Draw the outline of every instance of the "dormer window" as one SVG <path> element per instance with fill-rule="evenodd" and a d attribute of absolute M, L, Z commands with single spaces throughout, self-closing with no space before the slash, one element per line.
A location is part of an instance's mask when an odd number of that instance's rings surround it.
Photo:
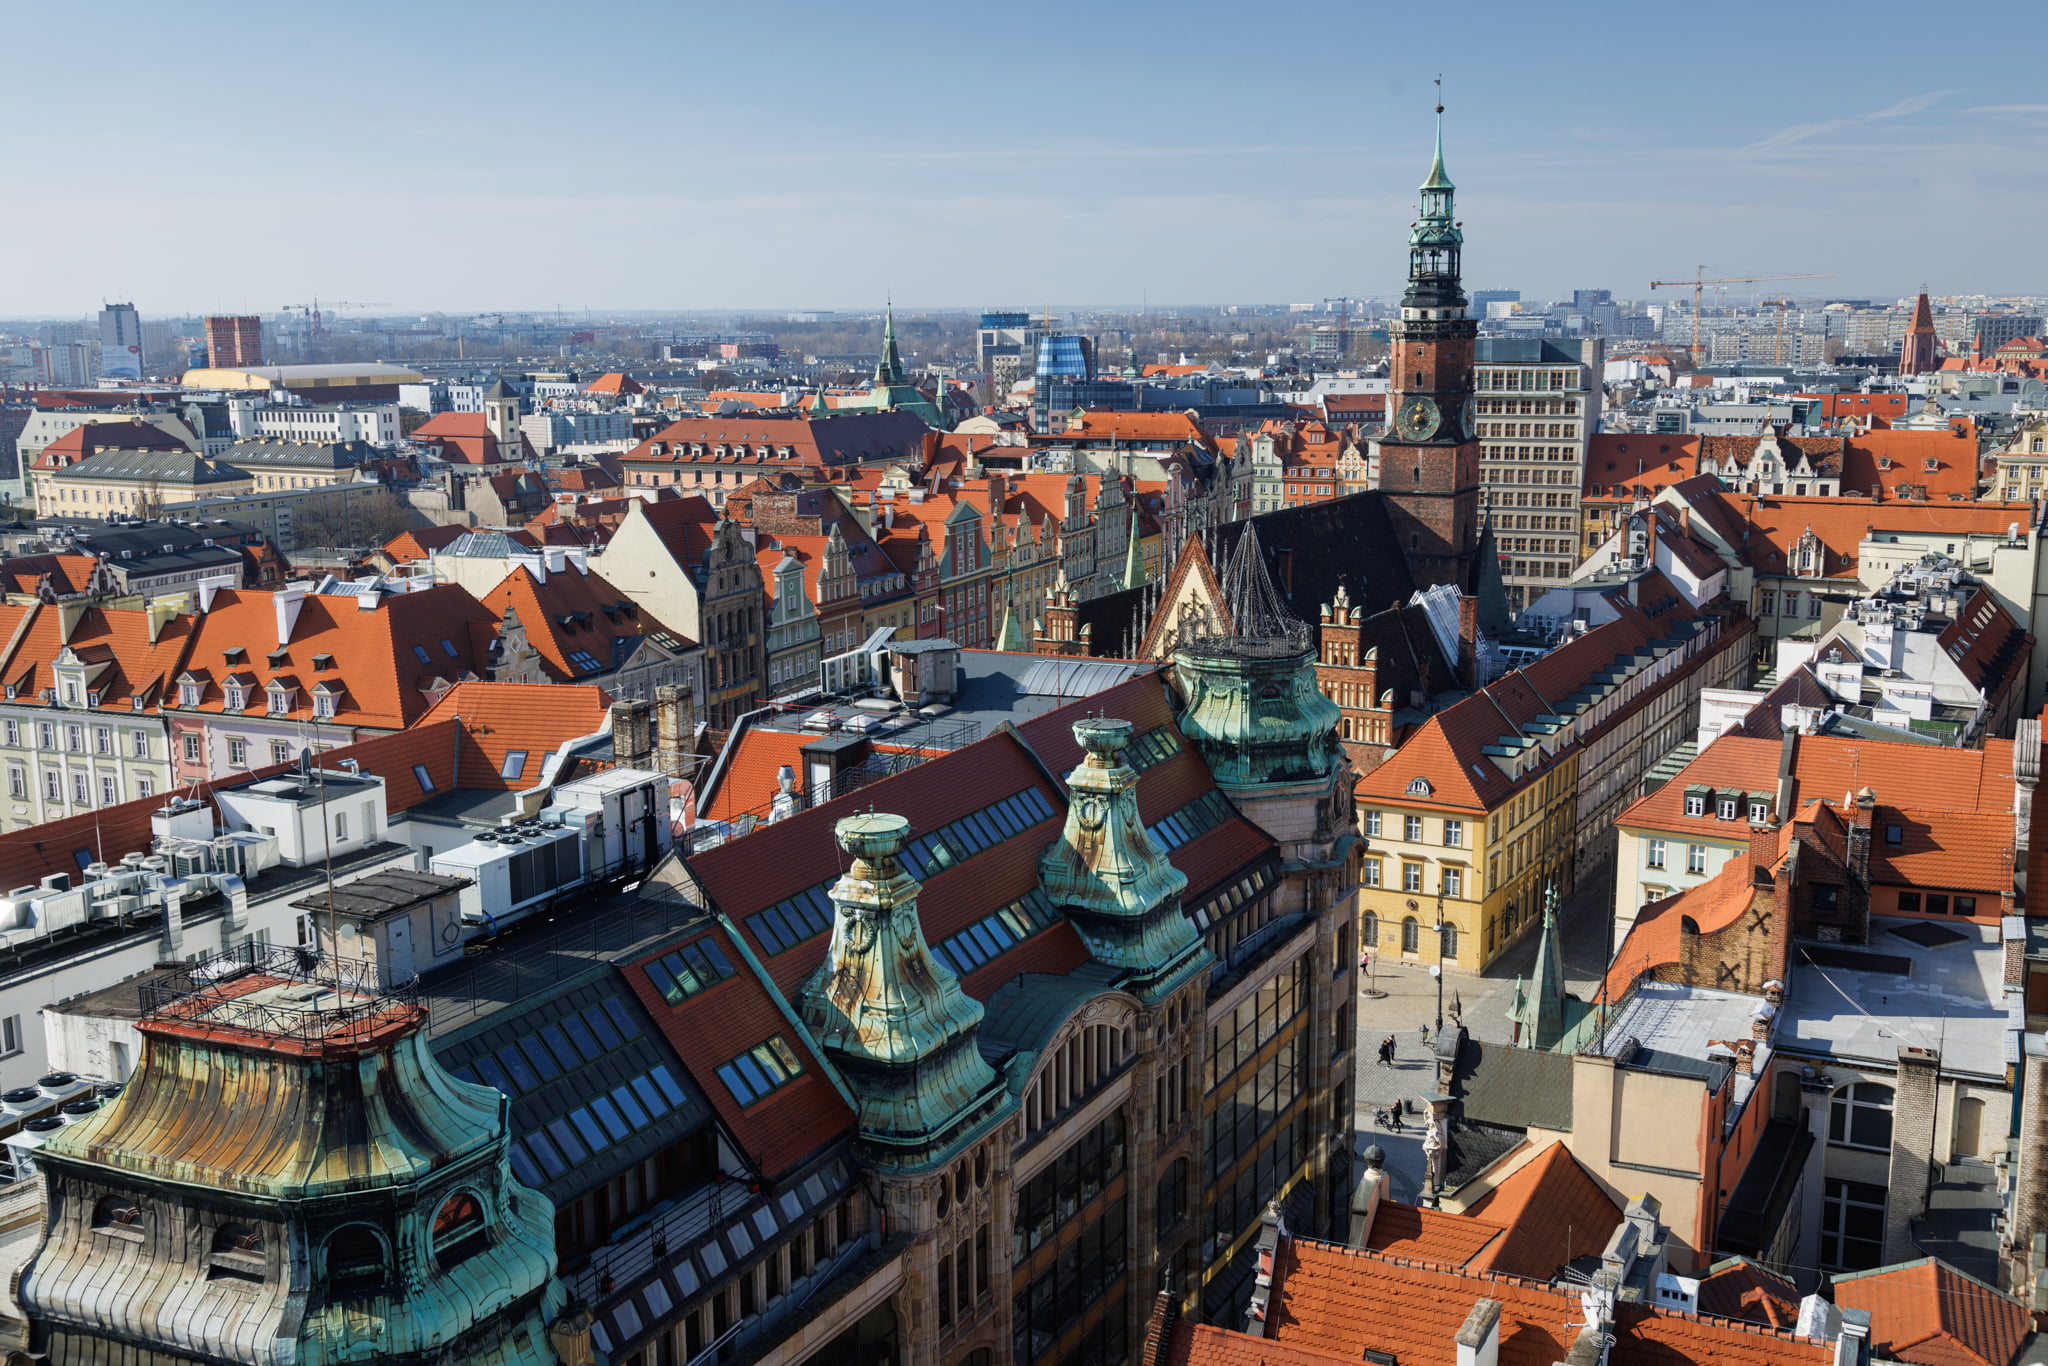
<path fill-rule="evenodd" d="M 318 654 L 313 657 L 313 667 L 316 672 L 326 671 L 334 666 L 333 656 L 329 654 Z"/>
<path fill-rule="evenodd" d="M 280 687 L 272 687 L 267 692 L 267 710 L 269 715 L 287 715 L 293 708 L 295 689 Z"/>
<path fill-rule="evenodd" d="M 227 710 L 236 711 L 246 710 L 248 703 L 248 689 L 237 686 L 230 686 L 225 689 L 225 706 Z"/>
<path fill-rule="evenodd" d="M 196 707 L 201 704 L 203 691 L 203 684 L 188 682 L 179 684 L 179 705 L 183 707 Z"/>
<path fill-rule="evenodd" d="M 1752 800 L 1749 807 L 1749 818 L 1752 823 L 1761 824 L 1765 823 L 1769 820 L 1770 806 L 1768 802 L 1763 800 Z"/>
<path fill-rule="evenodd" d="M 68 705 L 77 705 L 79 690 L 76 680 L 67 679 L 64 683 L 63 688 L 64 701 Z"/>
<path fill-rule="evenodd" d="M 1739 815 L 1739 803 L 1737 798 L 1731 796 L 1721 798 L 1718 805 L 1718 818 L 1722 820 L 1736 820 Z"/>
<path fill-rule="evenodd" d="M 1705 815 L 1706 799 L 1703 794 L 1690 794 L 1685 799 L 1685 814 L 1693 818 Z"/>

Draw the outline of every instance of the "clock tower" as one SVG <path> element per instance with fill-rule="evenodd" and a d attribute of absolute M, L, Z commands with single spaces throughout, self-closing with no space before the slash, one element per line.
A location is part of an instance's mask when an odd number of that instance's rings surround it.
<path fill-rule="evenodd" d="M 1380 486 L 1417 585 L 1449 584 L 1471 591 L 1479 532 L 1480 451 L 1475 414 L 1473 369 L 1477 330 L 1461 286 L 1462 233 L 1453 211 L 1454 187 L 1444 170 L 1439 104 L 1435 161 L 1420 191 L 1420 214 L 1409 235 L 1409 278 L 1398 321 L 1390 329 L 1391 369 L 1388 430 L 1380 445 Z"/>

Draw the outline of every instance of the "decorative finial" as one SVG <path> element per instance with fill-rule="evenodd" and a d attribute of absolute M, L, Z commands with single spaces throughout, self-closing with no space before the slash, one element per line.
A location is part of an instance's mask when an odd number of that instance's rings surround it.
<path fill-rule="evenodd" d="M 1433 80 L 1437 91 L 1437 99 L 1434 112 L 1440 117 L 1445 110 L 1442 100 L 1441 90 L 1442 86 L 1442 79 L 1440 75 Z"/>

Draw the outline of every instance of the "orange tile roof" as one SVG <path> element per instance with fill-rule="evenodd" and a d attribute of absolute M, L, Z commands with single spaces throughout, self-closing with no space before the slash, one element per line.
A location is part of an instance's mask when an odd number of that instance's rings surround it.
<path fill-rule="evenodd" d="M 2032 524 L 2032 507 L 2027 503 L 1874 502 L 1865 498 L 1773 497 L 1724 492 L 1712 496 L 1725 503 L 1738 521 L 1751 529 L 1745 557 L 1762 574 L 1785 574 L 1791 552 L 1809 526 L 1828 550 L 1825 573 L 1838 578 L 1855 575 L 1859 543 L 1874 530 L 1939 535 L 2003 535 L 2011 523 Z"/>
<path fill-rule="evenodd" d="M 412 563 L 430 558 L 435 551 L 445 548 L 469 533 L 470 528 L 459 526 L 433 526 L 407 530 L 385 543 L 383 548 L 394 564 Z"/>
<path fill-rule="evenodd" d="M 1796 1326 L 1801 1298 L 1795 1283 L 1741 1256 L 1718 1261 L 1701 1280 L 1697 1303 L 1701 1313 L 1760 1322 L 1777 1329 Z"/>
<path fill-rule="evenodd" d="M 460 788 L 479 790 L 524 790 L 538 784 L 546 759 L 566 743 L 607 729 L 612 697 L 596 685 L 524 684 L 474 680 L 456 684 L 415 724 L 414 730 L 450 722 L 458 723 L 461 737 L 456 778 Z M 504 773 L 508 754 L 517 751 L 528 756 L 517 774 L 508 779 Z"/>
<path fill-rule="evenodd" d="M 1459 1267 L 1468 1266 L 1490 1244 L 1509 1232 L 1503 1225 L 1467 1214 L 1453 1214 L 1383 1199 L 1375 1211 L 1366 1247 L 1392 1256 Z"/>
<path fill-rule="evenodd" d="M 1818 401 L 1822 416 L 1829 419 L 1878 417 L 1886 420 L 1906 416 L 1910 412 L 1911 396 L 1903 392 L 1889 391 L 1874 393 L 1863 392 L 1794 395 L 1795 398 Z"/>
<path fill-rule="evenodd" d="M 1498 1366 L 1550 1366 L 1566 1357 L 1584 1315 L 1575 1292 L 1507 1275 L 1460 1271 L 1292 1237 L 1277 1251 L 1265 1339 L 1243 1337 L 1245 1363 L 1270 1344 L 1321 1352 L 1356 1364 L 1368 1347 L 1391 1353 L 1405 1366 L 1454 1366 L 1458 1356 L 1455 1337 L 1478 1298 L 1502 1302 Z M 1718 1366 L 1787 1366 L 1794 1362 L 1831 1363 L 1833 1345 L 1751 1325 L 1626 1304 L 1616 1312 L 1612 1366 L 1678 1366 L 1682 1363 L 1711 1362 Z"/>
<path fill-rule="evenodd" d="M 2033 1328 L 2031 1317 L 2021 1302 L 1979 1280 L 1930 1258 L 1872 1271 L 1836 1274 L 1832 1279 L 1833 1299 L 1839 1307 L 1867 1310 L 1871 1315 L 1871 1347 L 1877 1355 L 1925 1366 L 2009 1366 Z"/>
<path fill-rule="evenodd" d="M 617 371 L 603 375 L 584 386 L 583 392 L 600 395 L 629 395 L 646 393 L 644 387 L 628 375 Z"/>
<path fill-rule="evenodd" d="M 66 467 L 105 450 L 156 450 L 179 451 L 190 450 L 188 444 L 155 424 L 135 419 L 120 421 L 84 424 L 52 440 L 38 456 L 31 468 L 45 471 Z"/>
<path fill-rule="evenodd" d="M 1054 419 L 1052 430 L 1044 434 L 1032 434 L 1032 444 L 1055 445 L 1077 438 L 1157 441 L 1161 440 L 1207 445 L 1207 436 L 1198 423 L 1183 411 L 1125 412 L 1090 410 L 1082 413 L 1077 427 L 1059 416 Z"/>
<path fill-rule="evenodd" d="M 1497 1186 L 1468 1210 L 1468 1216 L 1505 1229 L 1505 1236 L 1489 1245 L 1471 1262 L 1474 1268 L 1547 1281 L 1577 1257 L 1600 1251 L 1623 1218 L 1623 1212 L 1560 1142 L 1552 1144 Z"/>
<path fill-rule="evenodd" d="M 1301 1347 L 1258 1338 L 1227 1328 L 1179 1320 L 1175 1323 L 1166 1366 L 1327 1366 L 1340 1362 L 1345 1366 L 1356 1366 L 1355 1360 L 1308 1347 Z"/>
<path fill-rule="evenodd" d="M 362 610 L 360 597 L 309 593 L 302 600 L 283 659 L 273 665 L 268 658 L 277 641 L 277 612 L 273 593 L 223 589 L 202 617 L 181 677 L 196 677 L 205 688 L 199 705 L 175 710 L 219 714 L 226 710 L 222 684 L 231 672 L 253 678 L 248 713 L 267 714 L 263 686 L 273 678 L 294 679 L 297 691 L 288 719 L 314 719 L 313 689 L 322 682 L 341 684 L 333 724 L 399 730 L 422 717 L 432 704 L 428 685 L 482 677 L 490 666 L 486 651 L 498 619 L 459 585 L 439 584 L 421 590 L 384 596 L 373 610 Z M 241 650 L 238 662 L 228 663 L 226 653 Z"/>
<path fill-rule="evenodd" d="M 1651 903 L 1642 908 L 1617 951 L 1607 972 L 1601 999 L 1619 1003 L 1643 974 L 1681 961 L 1684 922 L 1690 920 L 1702 935 L 1714 933 L 1736 923 L 1754 900 L 1753 863 L 1745 856 L 1731 857 L 1712 878 L 1685 891 Z"/>
<path fill-rule="evenodd" d="M 132 713 L 134 698 L 141 697 L 146 708 L 157 706 L 171 693 L 170 683 L 183 663 L 199 618 L 184 613 L 165 621 L 154 643 L 149 638 L 149 615 L 146 610 L 89 607 L 76 619 L 67 644 L 90 664 L 105 664 L 95 676 L 89 670 L 87 688 L 99 695 L 99 710 Z M 44 690 L 56 686 L 52 666 L 67 645 L 61 637 L 64 614 L 52 606 L 0 608 L 0 642 L 19 640 L 0 668 L 0 679 L 16 688 L 17 705 L 39 706 Z M 25 616 L 33 610 L 34 616 L 22 630 Z"/>
<path fill-rule="evenodd" d="M 596 572 L 569 566 L 547 575 L 544 583 L 524 565 L 515 568 L 482 599 L 483 608 L 501 621 L 508 610 L 516 613 L 527 637 L 557 684 L 610 672 L 631 658 L 632 643 L 643 637 L 666 634 L 681 647 L 686 642 Z M 578 653 L 595 662 L 595 668 L 576 659 Z"/>
<path fill-rule="evenodd" d="M 1980 468 L 1976 441 L 1966 425 L 1960 430 L 1881 430 L 1862 433 L 1848 442 L 1842 479 L 1842 492 L 1863 492 L 1880 486 L 1887 496 L 1896 496 L 1900 484 L 1925 488 L 1928 500 L 1944 500 L 1954 496 L 1973 501 L 1977 496 Z"/>
<path fill-rule="evenodd" d="M 102 564 L 97 556 L 59 553 L 13 557 L 0 563 L 0 575 L 8 580 L 8 591 L 38 594 L 45 585 L 58 597 L 74 597 L 92 592 L 96 573 Z"/>

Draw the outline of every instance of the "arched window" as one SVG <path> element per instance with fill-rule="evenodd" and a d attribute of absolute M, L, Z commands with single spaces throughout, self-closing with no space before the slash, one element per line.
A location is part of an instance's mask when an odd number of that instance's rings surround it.
<path fill-rule="evenodd" d="M 1441 957 L 1454 960 L 1458 955 L 1458 929 L 1455 924 L 1447 922 L 1441 927 L 1440 934 Z"/>
<path fill-rule="evenodd" d="M 482 1207 L 473 1195 L 466 1192 L 458 1192 L 443 1203 L 436 1214 L 433 1225 L 433 1247 L 436 1258 L 445 1269 L 483 1249 L 485 1226 Z"/>
<path fill-rule="evenodd" d="M 1368 910 L 1364 915 L 1362 932 L 1361 947 L 1367 951 L 1377 951 L 1380 939 L 1380 930 L 1379 919 L 1376 912 Z"/>
<path fill-rule="evenodd" d="M 1401 948 L 1404 953 L 1419 953 L 1419 924 L 1414 916 L 1404 917 L 1401 929 Z"/>
<path fill-rule="evenodd" d="M 326 1272 L 331 1294 L 361 1293 L 383 1284 L 388 1276 L 388 1263 L 384 1241 L 377 1231 L 366 1225 L 354 1224 L 336 1230 L 328 1239 L 326 1245 Z"/>
<path fill-rule="evenodd" d="M 1874 1082 L 1861 1082 L 1839 1088 L 1830 1100 L 1829 1142 L 1863 1148 L 1890 1151 L 1892 1134 L 1894 1092 L 1891 1086 Z"/>

